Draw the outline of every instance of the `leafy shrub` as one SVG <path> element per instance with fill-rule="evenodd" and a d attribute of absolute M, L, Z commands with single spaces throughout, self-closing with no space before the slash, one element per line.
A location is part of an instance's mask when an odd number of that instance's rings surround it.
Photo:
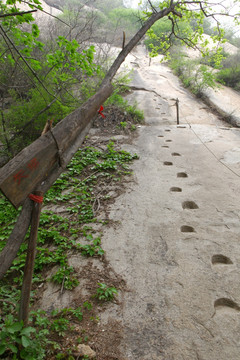
<path fill-rule="evenodd" d="M 228 68 L 220 70 L 218 74 L 217 75 L 217 80 L 221 83 L 234 89 L 238 91 L 240 91 L 240 64 L 236 69 Z"/>
<path fill-rule="evenodd" d="M 145 44 L 153 56 L 159 53 L 165 53 L 171 45 L 176 45 L 180 44 L 180 40 L 175 37 L 171 37 L 170 35 L 172 31 L 172 23 L 168 18 L 163 18 L 155 23 L 147 33 L 147 37 L 145 41 Z M 178 37 L 184 37 L 184 34 L 192 32 L 192 28 L 190 26 L 187 22 L 181 22 L 175 30 Z"/>
<path fill-rule="evenodd" d="M 223 61 L 223 68 L 218 72 L 217 76 L 217 80 L 225 85 L 233 88 L 238 91 L 240 90 L 240 51 L 236 54 L 228 57 Z"/>
<path fill-rule="evenodd" d="M 127 36 L 131 36 L 132 35 L 141 27 L 141 24 L 139 20 L 139 14 L 138 10 L 123 8 L 118 8 L 111 11 L 110 10 L 109 15 L 108 15 L 113 27 L 116 28 L 120 28 L 124 30 L 125 31 Z"/>
<path fill-rule="evenodd" d="M 99 300 L 104 301 L 112 301 L 114 299 L 114 295 L 118 293 L 116 288 L 114 287 L 107 287 L 107 285 L 103 283 L 98 283 L 98 287 L 96 292 L 96 296 Z"/>
<path fill-rule="evenodd" d="M 104 13 L 108 14 L 108 13 L 114 9 L 122 7 L 123 3 L 123 1 L 121 0 L 103 0 L 105 1 L 99 0 L 91 0 L 87 2 L 95 7 L 97 9 L 98 9 Z"/>
<path fill-rule="evenodd" d="M 65 105 L 59 101 L 55 101 L 50 108 L 41 114 L 40 112 L 46 107 L 46 100 L 49 104 L 51 101 L 50 95 L 45 93 L 45 98 L 39 96 L 39 89 L 31 89 L 26 95 L 26 99 L 19 98 L 15 92 L 11 92 L 13 102 L 8 111 L 7 115 L 9 131 L 11 131 L 16 134 L 15 141 L 12 141 L 15 153 L 24 146 L 29 144 L 39 136 L 40 136 L 45 124 L 48 119 L 54 119 L 56 124 L 59 121 L 72 111 L 75 107 L 73 103 Z M 67 95 L 66 99 L 70 100 Z"/>
<path fill-rule="evenodd" d="M 128 114 L 132 116 L 133 120 L 138 123 L 142 123 L 144 119 L 144 115 L 143 111 L 138 109 L 137 106 L 137 104 L 132 105 L 128 104 L 128 101 L 123 98 L 121 94 L 120 96 L 119 89 L 117 89 L 108 99 L 105 104 L 110 106 L 111 105 L 116 105 L 116 106 L 124 111 Z"/>
<path fill-rule="evenodd" d="M 200 58 L 200 63 L 204 65 L 210 66 L 215 69 L 218 69 L 222 67 L 222 63 L 228 56 L 228 54 L 221 48 L 218 49 L 213 51 L 210 51 L 208 55 L 205 56 Z"/>
<path fill-rule="evenodd" d="M 33 360 L 31 359 L 41 360 L 45 358 L 46 353 L 44 349 L 45 346 L 51 342 L 45 337 L 48 335 L 48 330 L 41 330 L 40 329 L 38 333 L 35 328 L 31 327 L 24 327 L 23 322 L 17 322 L 12 315 L 8 315 L 5 319 L 4 323 L 0 323 L 0 357 L 5 358 L 10 352 L 12 355 L 11 359 L 16 359 Z"/>
<path fill-rule="evenodd" d="M 184 54 L 180 52 L 181 53 L 175 53 L 170 62 L 170 66 L 173 70 L 176 75 L 180 78 L 186 88 L 190 88 L 190 89 L 196 96 L 201 97 L 205 89 L 209 87 L 213 88 L 217 87 L 215 80 L 216 76 L 212 68 L 211 68 L 206 65 L 201 65 L 199 60 L 189 60 Z"/>

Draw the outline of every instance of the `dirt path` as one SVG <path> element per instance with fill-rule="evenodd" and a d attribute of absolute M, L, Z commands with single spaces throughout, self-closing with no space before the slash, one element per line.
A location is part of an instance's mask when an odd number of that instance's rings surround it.
<path fill-rule="evenodd" d="M 140 158 L 134 165 L 134 182 L 126 193 L 120 196 L 111 208 L 110 217 L 119 223 L 118 227 L 106 229 L 103 239 L 103 245 L 112 266 L 126 280 L 129 291 L 124 296 L 124 303 L 122 311 L 108 313 L 109 318 L 116 318 L 122 322 L 124 330 L 124 338 L 122 344 L 123 359 L 142 360 L 240 360 L 240 258 L 239 235 L 240 231 L 239 176 L 235 175 L 240 173 L 240 149 L 239 142 L 240 130 L 232 128 L 222 122 L 200 102 L 196 100 L 183 89 L 167 67 L 156 62 L 148 67 L 148 60 L 141 49 L 136 54 L 137 67 L 133 76 L 133 86 L 146 89 L 135 91 L 130 97 L 131 101 L 136 100 L 145 113 L 146 125 L 139 128 L 139 136 L 133 144 L 123 147 L 139 154 Z M 180 114 L 181 126 L 177 127 L 176 122 L 175 107 L 171 107 L 176 97 L 180 98 Z M 186 122 L 192 123 L 191 128 Z"/>

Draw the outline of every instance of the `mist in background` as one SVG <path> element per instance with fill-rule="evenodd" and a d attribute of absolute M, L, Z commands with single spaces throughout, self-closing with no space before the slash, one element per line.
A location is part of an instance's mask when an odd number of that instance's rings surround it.
<path fill-rule="evenodd" d="M 123 2 L 124 6 L 128 8 L 132 8 L 137 9 L 138 7 L 139 0 L 123 0 Z"/>

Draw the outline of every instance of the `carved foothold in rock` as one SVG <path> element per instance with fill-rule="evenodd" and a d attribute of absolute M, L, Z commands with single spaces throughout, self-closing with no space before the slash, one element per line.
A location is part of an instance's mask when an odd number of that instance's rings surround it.
<path fill-rule="evenodd" d="M 78 352 L 78 356 L 88 356 L 89 359 L 94 359 L 96 356 L 95 350 L 94 352 L 88 345 L 81 344 L 77 346 Z"/>

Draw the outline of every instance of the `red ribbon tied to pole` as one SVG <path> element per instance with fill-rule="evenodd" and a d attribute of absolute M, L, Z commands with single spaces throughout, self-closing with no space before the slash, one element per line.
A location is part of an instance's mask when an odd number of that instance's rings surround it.
<path fill-rule="evenodd" d="M 33 195 L 35 194 L 29 194 L 29 198 L 33 201 L 37 203 L 42 203 L 44 198 L 42 197 L 44 196 Z"/>
<path fill-rule="evenodd" d="M 103 108 L 102 104 L 98 112 L 104 119 L 105 117 L 105 116 L 102 112 L 104 108 Z"/>

